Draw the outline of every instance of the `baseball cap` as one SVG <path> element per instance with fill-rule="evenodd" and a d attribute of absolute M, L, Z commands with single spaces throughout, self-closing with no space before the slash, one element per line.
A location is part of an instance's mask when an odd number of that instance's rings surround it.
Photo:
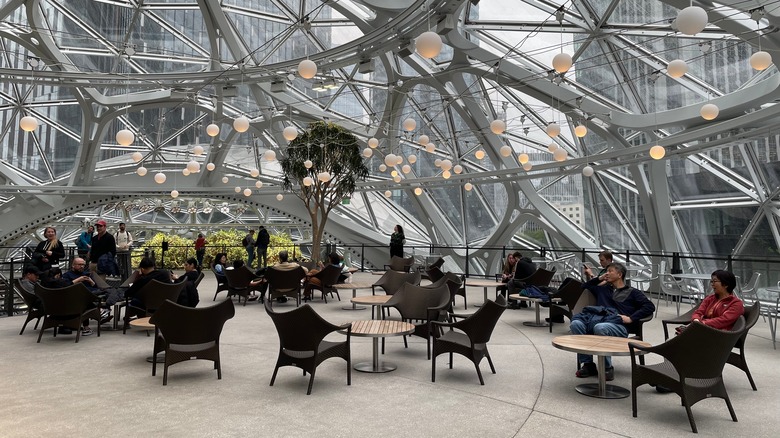
<path fill-rule="evenodd" d="M 100 225 L 105 227 L 108 224 L 103 220 L 102 219 L 98 221 L 94 224 L 96 225 Z"/>

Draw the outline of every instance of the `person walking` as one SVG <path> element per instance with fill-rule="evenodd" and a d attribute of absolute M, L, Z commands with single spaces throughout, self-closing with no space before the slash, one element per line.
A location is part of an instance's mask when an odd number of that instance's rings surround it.
<path fill-rule="evenodd" d="M 203 263 L 203 259 L 205 255 L 206 249 L 205 251 L 205 246 L 207 242 L 203 234 L 199 233 L 197 238 L 194 244 L 198 268 L 202 270 Z"/>
<path fill-rule="evenodd" d="M 265 227 L 261 225 L 259 228 L 256 242 L 256 246 L 258 262 L 258 268 L 262 262 L 262 267 L 267 267 L 267 253 L 268 247 L 270 243 L 270 236 L 268 232 Z"/>

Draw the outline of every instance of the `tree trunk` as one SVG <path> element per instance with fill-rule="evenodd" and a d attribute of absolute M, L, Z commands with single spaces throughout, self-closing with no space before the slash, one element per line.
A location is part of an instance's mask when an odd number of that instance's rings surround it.
<path fill-rule="evenodd" d="M 318 214 L 320 212 L 311 213 L 312 233 L 312 251 L 311 256 L 313 261 L 316 263 L 321 261 L 321 244 L 325 226 L 327 219 L 327 214 L 320 218 Z"/>

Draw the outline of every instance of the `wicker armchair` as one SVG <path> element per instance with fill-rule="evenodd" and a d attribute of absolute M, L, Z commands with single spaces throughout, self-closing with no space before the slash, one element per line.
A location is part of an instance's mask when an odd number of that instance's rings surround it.
<path fill-rule="evenodd" d="M 383 314 L 385 309 L 394 308 L 400 313 L 402 321 L 413 323 L 415 327 L 414 335 L 426 338 L 427 342 L 427 358 L 431 358 L 431 349 L 430 340 L 433 333 L 432 321 L 444 321 L 447 315 L 447 311 L 451 305 L 451 298 L 449 288 L 445 283 L 437 287 L 425 286 L 418 286 L 407 283 L 382 306 Z M 408 348 L 407 336 L 404 336 L 404 346 Z"/>
<path fill-rule="evenodd" d="M 44 312 L 44 319 L 40 329 L 37 342 L 40 343 L 44 331 L 48 328 L 55 328 L 54 334 L 56 338 L 58 326 L 76 331 L 76 344 L 80 338 L 82 321 L 88 318 L 98 321 L 97 330 L 97 336 L 100 337 L 100 321 L 101 317 L 98 298 L 87 289 L 85 285 L 79 283 L 63 288 L 51 289 L 35 284 L 35 295 L 42 301 Z"/>

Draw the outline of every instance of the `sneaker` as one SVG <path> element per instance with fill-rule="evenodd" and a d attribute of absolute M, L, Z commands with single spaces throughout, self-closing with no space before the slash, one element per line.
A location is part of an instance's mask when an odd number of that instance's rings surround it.
<path fill-rule="evenodd" d="M 106 318 L 110 316 L 110 310 L 108 309 L 102 309 L 101 312 L 101 319 L 102 319 Z"/>
<path fill-rule="evenodd" d="M 101 317 L 100 323 L 101 325 L 105 324 L 109 322 L 113 319 L 113 316 L 109 314 L 107 316 Z"/>
<path fill-rule="evenodd" d="M 88 327 L 83 327 L 81 330 L 81 336 L 91 336 L 93 333 L 93 331 Z"/>
<path fill-rule="evenodd" d="M 595 363 L 591 362 L 587 362 L 582 364 L 581 368 L 577 371 L 575 375 L 579 378 L 594 377 L 598 376 L 598 371 Z"/>
<path fill-rule="evenodd" d="M 606 372 L 605 379 L 606 381 L 610 381 L 614 380 L 614 367 L 608 367 L 607 369 L 606 367 L 605 374 Z"/>

